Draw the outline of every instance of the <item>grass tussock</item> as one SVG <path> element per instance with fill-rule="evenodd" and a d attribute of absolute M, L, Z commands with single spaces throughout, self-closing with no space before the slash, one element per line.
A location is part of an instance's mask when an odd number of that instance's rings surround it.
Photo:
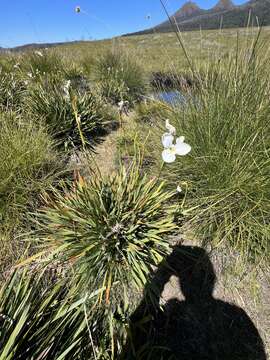
<path fill-rule="evenodd" d="M 62 148 L 68 149 L 93 143 L 93 137 L 105 131 L 105 127 L 116 121 L 115 111 L 105 103 L 103 98 L 97 93 L 84 88 L 77 87 L 77 79 L 69 80 L 63 80 L 53 77 L 43 79 L 32 87 L 26 100 L 26 105 L 29 112 L 36 118 L 45 123 L 53 137 Z"/>
<path fill-rule="evenodd" d="M 139 99 L 143 95 L 144 95 L 147 89 L 147 85 L 144 72 L 141 66 L 137 60 L 129 54 L 117 49 L 113 49 L 100 56 L 97 60 L 96 64 L 95 75 L 100 87 L 102 93 L 104 97 L 116 104 L 123 100 L 133 102 Z"/>
<path fill-rule="evenodd" d="M 173 187 L 182 182 L 184 189 L 187 185 L 187 212 L 190 216 L 191 226 L 199 231 L 200 236 L 204 243 L 211 243 L 215 245 L 223 243 L 236 247 L 242 254 L 254 256 L 268 256 L 270 240 L 269 223 L 269 175 L 270 168 L 269 153 L 269 118 L 270 114 L 269 93 L 269 84 L 265 72 L 268 67 L 268 61 L 255 57 L 249 60 L 232 58 L 228 65 L 217 64 L 207 67 L 199 74 L 200 85 L 192 100 L 185 106 L 179 105 L 179 109 L 173 109 L 170 116 L 171 121 L 176 127 L 178 136 L 185 135 L 186 141 L 192 145 L 192 154 L 186 158 L 180 158 L 174 163 L 164 167 L 163 176 L 168 179 Z M 160 147 L 156 157 L 160 158 Z"/>
<path fill-rule="evenodd" d="M 13 114 L 2 114 L 0 116 L 0 181 L 1 185 L 0 189 L 1 199 L 0 205 L 1 219 L 1 223 L 9 226 L 13 228 L 23 215 L 25 207 L 32 208 L 37 201 L 37 195 L 52 184 L 56 175 L 61 168 L 61 161 L 58 155 L 54 149 L 54 143 L 48 135 L 43 126 L 38 126 L 32 121 Z"/>

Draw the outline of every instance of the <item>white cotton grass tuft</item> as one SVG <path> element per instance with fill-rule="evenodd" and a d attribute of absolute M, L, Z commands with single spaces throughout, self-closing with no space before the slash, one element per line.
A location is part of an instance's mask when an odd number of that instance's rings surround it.
<path fill-rule="evenodd" d="M 182 188 L 178 185 L 176 189 L 177 192 L 180 193 L 183 191 Z"/>

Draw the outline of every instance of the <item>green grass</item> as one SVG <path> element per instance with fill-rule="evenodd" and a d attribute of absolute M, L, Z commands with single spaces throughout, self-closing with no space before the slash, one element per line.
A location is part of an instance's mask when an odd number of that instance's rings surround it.
<path fill-rule="evenodd" d="M 21 240 L 22 228 L 27 229 L 29 222 L 27 213 L 38 207 L 41 201 L 39 195 L 53 184 L 54 184 L 60 173 L 64 170 L 62 156 L 55 151 L 55 145 L 42 125 L 37 126 L 29 119 L 11 114 L 0 113 L 0 229 L 1 233 L 0 240 L 0 267 L 2 271 L 9 269 L 14 263 L 24 252 L 26 246 Z"/>
<path fill-rule="evenodd" d="M 7 222 L 11 221 L 15 224 L 20 218 L 25 206 L 32 208 L 37 201 L 37 194 L 46 189 L 53 181 L 57 173 L 61 168 L 61 158 L 54 149 L 54 143 L 48 135 L 44 127 L 35 125 L 33 121 L 11 114 L 2 114 L 0 116 L 0 156 L 1 200 L 0 204 L 1 214 L 1 222 Z"/>
<path fill-rule="evenodd" d="M 104 131 L 107 126 L 116 121 L 116 116 L 115 112 L 98 93 L 88 89 L 82 89 L 77 85 L 78 81 L 74 78 L 66 92 L 66 94 L 64 89 L 68 81 L 51 75 L 42 79 L 31 87 L 25 103 L 28 113 L 45 124 L 52 135 L 60 146 L 65 149 L 77 147 L 82 147 L 91 143 L 93 144 L 93 138 L 97 136 Z"/>
<path fill-rule="evenodd" d="M 200 238 L 204 244 L 210 243 L 214 246 L 221 244 L 236 247 L 242 255 L 256 257 L 268 257 L 270 240 L 269 225 L 269 179 L 270 163 L 269 159 L 270 151 L 268 135 L 269 131 L 269 85 L 266 75 L 269 60 L 255 57 L 249 61 L 239 55 L 237 59 L 231 58 L 226 66 L 217 63 L 200 70 L 198 74 L 199 84 L 193 99 L 171 110 L 170 116 L 160 108 L 161 114 L 156 117 L 158 124 L 156 142 L 158 146 L 154 149 L 157 161 L 157 172 L 160 166 L 162 149 L 160 143 L 162 132 L 166 131 L 164 121 L 168 117 L 176 128 L 178 137 L 184 135 L 188 143 L 192 145 L 192 153 L 186 158 L 178 157 L 176 163 L 164 165 L 162 177 L 169 180 L 174 189 L 179 183 L 183 189 L 187 187 L 186 208 L 191 228 L 198 231 Z"/>
<path fill-rule="evenodd" d="M 67 359 L 82 360 L 90 359 L 92 351 L 89 342 L 89 337 L 87 329 L 87 321 L 84 310 L 85 305 L 83 300 L 77 301 L 72 297 L 64 283 L 48 284 L 44 286 L 44 278 L 49 276 L 45 273 L 36 274 L 18 271 L 10 276 L 6 283 L 0 290 L 0 321 L 1 325 L 0 334 L 0 360 L 19 359 L 25 360 L 38 359 L 42 360 L 49 359 L 59 360 Z"/>
<path fill-rule="evenodd" d="M 138 61 L 133 58 L 131 54 L 126 53 L 121 50 L 115 48 L 110 51 L 108 51 L 98 58 L 96 64 L 95 76 L 101 90 L 102 95 L 110 101 L 116 104 L 123 100 L 133 102 L 137 100 L 146 93 L 147 87 L 144 71 Z"/>
<path fill-rule="evenodd" d="M 143 65 L 143 69 L 149 74 L 153 71 L 171 71 L 169 72 L 182 71 L 188 69 L 188 64 L 176 38 L 175 34 L 171 33 L 164 34 L 154 33 L 153 34 L 127 37 L 119 37 L 112 40 L 105 40 L 86 42 L 59 47 L 57 50 L 63 57 L 67 57 L 71 60 L 79 63 L 87 58 L 89 63 L 95 61 L 96 57 L 102 55 L 116 46 L 121 50 L 128 53 L 135 54 Z M 202 63 L 208 62 L 212 59 L 226 58 L 231 51 L 235 51 L 237 46 L 237 36 L 239 36 L 239 46 L 245 50 L 252 40 L 256 38 L 258 32 L 258 28 L 240 29 L 222 29 L 221 31 L 213 30 L 184 32 L 181 36 L 189 54 L 191 59 L 195 60 Z M 261 40 L 268 43 L 270 34 L 270 27 L 263 27 L 261 35 Z"/>

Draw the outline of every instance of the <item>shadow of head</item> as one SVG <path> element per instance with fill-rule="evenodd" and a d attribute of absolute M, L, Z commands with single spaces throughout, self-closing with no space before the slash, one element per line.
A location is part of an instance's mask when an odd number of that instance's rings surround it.
<path fill-rule="evenodd" d="M 184 246 L 179 247 L 175 247 L 173 251 L 166 261 L 167 263 L 167 267 L 171 268 L 173 273 L 178 279 L 180 288 L 187 302 L 188 301 L 196 301 L 210 299 L 212 296 L 216 281 L 216 277 L 213 266 L 208 255 L 204 249 L 198 247 Z"/>
<path fill-rule="evenodd" d="M 173 276 L 177 277 L 181 291 L 187 302 L 193 302 L 209 300 L 212 296 L 216 281 L 216 275 L 212 264 L 206 251 L 200 247 L 186 246 L 175 246 L 170 254 L 159 266 L 153 277 L 149 282 L 149 290 L 155 290 L 155 296 L 160 297 L 166 284 L 170 279 Z"/>

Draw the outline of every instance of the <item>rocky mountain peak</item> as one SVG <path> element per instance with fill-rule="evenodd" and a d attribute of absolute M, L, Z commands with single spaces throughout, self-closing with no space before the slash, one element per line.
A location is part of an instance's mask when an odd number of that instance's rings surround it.
<path fill-rule="evenodd" d="M 229 10 L 235 7 L 235 6 L 231 0 L 219 0 L 219 2 L 214 6 L 213 10 L 217 11 L 224 10 Z"/>
<path fill-rule="evenodd" d="M 201 10 L 196 3 L 192 1 L 188 1 L 179 9 L 175 15 L 184 17 L 191 16 L 195 14 Z"/>

